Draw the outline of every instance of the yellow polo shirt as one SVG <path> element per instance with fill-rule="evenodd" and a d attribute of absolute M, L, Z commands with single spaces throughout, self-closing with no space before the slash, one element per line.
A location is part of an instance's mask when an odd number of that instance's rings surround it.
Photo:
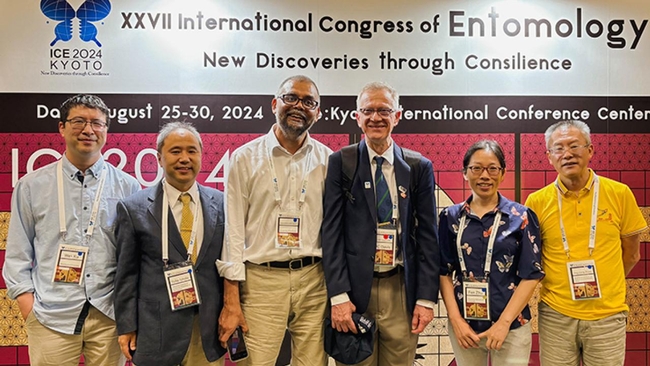
<path fill-rule="evenodd" d="M 542 282 L 540 299 L 560 313 L 573 318 L 585 320 L 598 320 L 629 309 L 626 303 L 626 284 L 622 256 L 621 238 L 639 233 L 646 229 L 647 224 L 637 204 L 633 194 L 627 185 L 604 177 L 599 177 L 599 196 L 595 248 L 591 257 L 588 250 L 593 196 L 593 181 L 594 173 L 590 169 L 590 177 L 586 185 L 577 196 L 566 188 L 559 179 L 529 196 L 525 204 L 538 215 L 542 237 L 542 266 L 547 273 Z M 594 259 L 601 291 L 601 299 L 573 301 L 567 266 L 567 262 L 585 260 Z M 562 241 L 558 212 L 558 185 L 562 193 L 562 216 L 567 237 L 571 259 L 567 258 Z"/>

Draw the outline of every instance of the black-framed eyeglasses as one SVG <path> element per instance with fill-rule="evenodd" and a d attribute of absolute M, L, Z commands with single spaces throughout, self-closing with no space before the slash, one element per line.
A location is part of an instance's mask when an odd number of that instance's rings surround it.
<path fill-rule="evenodd" d="M 571 145 L 567 147 L 565 146 L 556 146 L 552 147 L 547 150 L 550 153 L 554 155 L 561 156 L 565 154 L 568 150 L 571 154 L 576 154 L 580 153 L 583 149 L 588 147 L 592 144 L 588 144 L 584 145 Z"/>
<path fill-rule="evenodd" d="M 483 171 L 487 171 L 489 176 L 498 176 L 504 168 L 497 166 L 490 166 L 486 167 L 478 166 L 467 166 L 467 171 L 476 176 L 482 175 Z"/>
<path fill-rule="evenodd" d="M 396 111 L 396 110 L 384 108 L 379 109 L 365 108 L 360 108 L 359 111 L 361 113 L 365 116 L 369 117 L 376 113 L 380 116 L 384 118 L 390 117 L 391 114 Z"/>
<path fill-rule="evenodd" d="M 294 94 L 283 94 L 276 97 L 282 100 L 285 104 L 290 105 L 297 105 L 300 101 L 304 107 L 308 109 L 313 110 L 317 108 L 320 103 L 314 99 L 310 97 L 301 98 Z"/>
<path fill-rule="evenodd" d="M 91 120 L 89 121 L 79 117 L 66 120 L 64 121 L 70 123 L 73 130 L 82 130 L 85 128 L 86 124 L 90 124 L 92 130 L 97 131 L 102 131 L 106 128 L 107 124 L 100 120 Z"/>

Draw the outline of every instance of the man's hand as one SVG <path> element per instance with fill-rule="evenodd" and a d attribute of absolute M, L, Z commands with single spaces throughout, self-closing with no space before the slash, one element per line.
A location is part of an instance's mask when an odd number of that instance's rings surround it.
<path fill-rule="evenodd" d="M 241 326 L 243 332 L 248 332 L 248 327 L 241 308 L 239 293 L 239 282 L 225 279 L 224 282 L 224 306 L 219 317 L 219 340 L 225 349 L 227 346 L 227 340 L 234 332 L 237 326 Z"/>
<path fill-rule="evenodd" d="M 129 361 L 133 360 L 132 359 L 131 352 L 136 350 L 136 332 L 132 332 L 121 335 L 119 335 L 118 339 L 118 343 L 122 352 Z"/>
<path fill-rule="evenodd" d="M 336 329 L 340 332 L 351 332 L 355 334 L 357 333 L 357 329 L 352 318 L 352 313 L 357 309 L 351 301 L 348 301 L 331 307 L 331 314 L 332 328 Z"/>
<path fill-rule="evenodd" d="M 16 298 L 20 312 L 25 321 L 33 308 L 34 300 L 34 294 L 31 292 L 26 292 L 21 294 Z"/>
<path fill-rule="evenodd" d="M 413 312 L 412 325 L 412 334 L 420 334 L 433 319 L 434 315 L 433 309 L 420 305 L 416 305 Z"/>

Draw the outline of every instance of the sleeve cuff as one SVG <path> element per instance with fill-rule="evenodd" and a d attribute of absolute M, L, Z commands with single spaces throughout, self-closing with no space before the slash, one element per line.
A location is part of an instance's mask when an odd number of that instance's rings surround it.
<path fill-rule="evenodd" d="M 435 309 L 435 304 L 433 301 L 424 299 L 419 299 L 416 301 L 416 305 L 418 305 L 431 309 Z"/>
<path fill-rule="evenodd" d="M 217 269 L 220 276 L 232 281 L 245 281 L 245 267 L 244 263 L 225 262 L 217 259 L 215 263 Z"/>
<path fill-rule="evenodd" d="M 344 292 L 344 293 L 339 294 L 332 297 L 330 301 L 332 306 L 339 305 L 346 302 L 350 301 L 348 294 Z"/>

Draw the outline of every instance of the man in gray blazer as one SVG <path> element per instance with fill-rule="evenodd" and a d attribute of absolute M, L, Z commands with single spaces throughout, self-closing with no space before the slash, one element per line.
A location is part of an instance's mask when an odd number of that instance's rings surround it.
<path fill-rule="evenodd" d="M 218 323 L 217 316 L 222 308 L 223 281 L 216 271 L 215 260 L 220 257 L 224 230 L 223 193 L 217 190 L 199 185 L 195 179 L 201 168 L 202 143 L 200 136 L 191 123 L 173 122 L 162 127 L 157 139 L 158 161 L 164 172 L 164 179 L 157 185 L 125 199 L 118 204 L 116 229 L 117 243 L 117 270 L 115 282 L 115 308 L 120 347 L 125 356 L 139 366 L 192 365 L 223 365 L 225 350 L 217 339 Z"/>

